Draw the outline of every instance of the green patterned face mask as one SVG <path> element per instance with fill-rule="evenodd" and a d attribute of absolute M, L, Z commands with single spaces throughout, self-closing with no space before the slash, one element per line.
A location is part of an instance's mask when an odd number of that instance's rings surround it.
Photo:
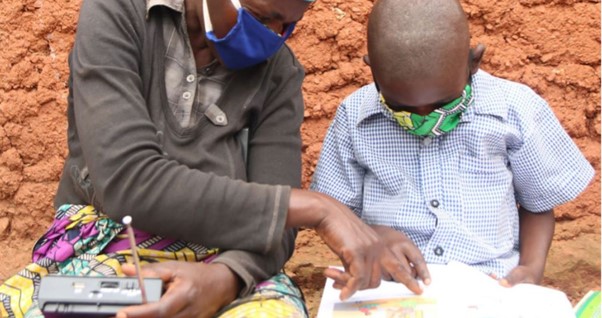
<path fill-rule="evenodd" d="M 393 116 L 402 127 L 410 133 L 419 136 L 439 136 L 449 132 L 455 128 L 458 124 L 464 111 L 471 105 L 473 100 L 472 95 L 472 89 L 468 83 L 462 92 L 462 96 L 424 116 L 405 111 L 393 111 L 386 103 L 381 93 L 380 98 L 381 103 L 386 109 L 390 111 Z"/>

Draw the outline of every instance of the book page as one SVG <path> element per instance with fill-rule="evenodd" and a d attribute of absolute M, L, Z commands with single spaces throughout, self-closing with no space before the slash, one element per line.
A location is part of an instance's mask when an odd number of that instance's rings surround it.
<path fill-rule="evenodd" d="M 427 286 L 421 283 L 424 288 L 423 295 L 415 295 L 402 284 L 392 282 L 382 281 L 379 288 L 356 292 L 351 298 L 343 302 L 339 298 L 339 291 L 332 287 L 333 280 L 327 279 L 318 313 L 318 318 L 346 318 L 363 317 L 378 318 L 383 317 L 414 318 L 451 317 L 474 318 L 535 318 L 542 317 L 575 318 L 572 308 L 565 294 L 560 291 L 536 285 L 523 284 L 510 288 L 503 287 L 494 279 L 464 264 L 453 262 L 447 265 L 428 265 L 433 283 Z"/>

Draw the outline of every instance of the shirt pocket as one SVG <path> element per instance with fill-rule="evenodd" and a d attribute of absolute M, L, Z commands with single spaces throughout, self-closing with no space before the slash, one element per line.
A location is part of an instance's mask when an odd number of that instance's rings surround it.
<path fill-rule="evenodd" d="M 464 174 L 479 175 L 483 177 L 507 173 L 509 172 L 509 163 L 507 153 L 505 148 L 505 144 L 500 141 L 496 138 L 475 138 L 471 139 L 465 139 L 462 144 L 461 150 L 461 155 L 459 159 L 459 171 Z"/>
<path fill-rule="evenodd" d="M 407 177 L 403 172 L 401 168 L 386 162 L 381 162 L 372 166 L 367 172 L 364 179 L 364 197 L 368 196 L 371 194 L 377 196 L 387 195 L 388 196 L 397 196 L 402 195 L 408 190 L 406 189 L 407 183 Z"/>
<path fill-rule="evenodd" d="M 371 132 L 371 135 L 364 135 L 360 142 L 356 141 L 355 152 L 354 154 L 359 165 L 363 167 L 366 171 L 364 183 L 364 192 L 371 188 L 383 194 L 396 196 L 407 192 L 407 188 L 415 184 L 414 175 L 419 167 L 418 154 L 420 147 L 419 143 L 411 137 L 406 137 L 394 135 Z"/>

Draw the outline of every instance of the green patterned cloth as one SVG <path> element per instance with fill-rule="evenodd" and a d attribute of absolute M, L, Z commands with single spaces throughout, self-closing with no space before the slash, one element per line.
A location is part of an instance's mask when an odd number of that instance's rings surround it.
<path fill-rule="evenodd" d="M 383 96 L 380 95 L 381 104 L 388 110 L 389 110 L 400 126 L 410 133 L 415 135 L 428 137 L 438 136 L 449 132 L 457 126 L 463 113 L 472 103 L 472 90 L 470 85 L 466 85 L 463 91 L 462 96 L 424 116 L 405 111 L 393 111 L 387 104 Z"/>
<path fill-rule="evenodd" d="M 32 263 L 0 285 L 0 317 L 33 318 L 43 318 L 43 314 L 38 306 L 37 297 L 42 277 L 51 274 L 78 276 L 123 276 L 120 265 L 133 262 L 132 255 L 124 233 L 124 226 L 111 220 L 91 206 L 75 205 L 64 205 L 57 210 L 53 224 L 43 237 L 35 244 Z M 237 300 L 223 311 L 220 318 L 240 317 L 239 313 L 244 312 L 246 317 L 297 317 L 302 318 L 307 317 L 307 311 L 300 290 L 289 277 L 281 273 L 257 285 L 253 294 L 248 297 Z M 137 231 L 135 238 L 141 264 L 167 261 L 210 262 L 220 251 L 195 244 L 161 237 Z"/>

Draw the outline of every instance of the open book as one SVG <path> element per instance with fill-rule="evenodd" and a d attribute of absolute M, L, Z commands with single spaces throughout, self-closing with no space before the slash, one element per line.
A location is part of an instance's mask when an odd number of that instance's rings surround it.
<path fill-rule="evenodd" d="M 602 318 L 602 310 L 601 306 L 602 300 L 600 291 L 590 290 L 577 304 L 575 307 L 575 310 L 577 318 Z"/>
<path fill-rule="evenodd" d="M 510 288 L 503 287 L 494 279 L 476 269 L 458 262 L 452 262 L 447 265 L 428 265 L 432 280 L 431 285 L 425 286 L 423 295 L 415 295 L 402 284 L 382 281 L 379 288 L 356 292 L 351 298 L 342 303 L 339 298 L 339 291 L 332 287 L 333 281 L 327 278 L 317 318 L 346 318 L 361 317 L 378 318 L 382 317 L 399 318 L 430 318 L 434 317 L 477 318 L 575 318 L 575 313 L 566 295 L 558 290 L 531 284 L 520 284 Z"/>

